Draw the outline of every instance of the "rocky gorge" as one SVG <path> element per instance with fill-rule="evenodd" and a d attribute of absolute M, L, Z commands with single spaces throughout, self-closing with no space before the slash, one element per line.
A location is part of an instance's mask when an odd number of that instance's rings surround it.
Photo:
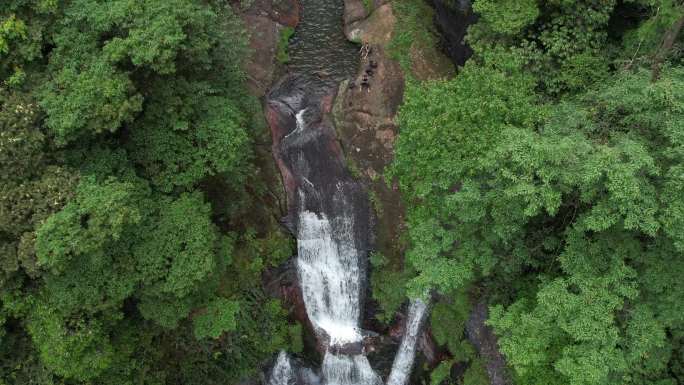
<path fill-rule="evenodd" d="M 250 33 L 253 55 L 247 66 L 251 91 L 264 100 L 264 115 L 271 131 L 273 155 L 282 178 L 287 208 L 281 223 L 298 239 L 298 259 L 264 276 L 266 284 L 272 294 L 281 298 L 291 307 L 293 316 L 309 329 L 307 345 L 323 357 L 321 370 L 311 369 L 309 359 L 304 362 L 281 352 L 266 372 L 262 381 L 272 384 L 374 384 L 386 379 L 389 385 L 408 384 L 415 355 L 430 367 L 435 367 L 444 356 L 426 327 L 427 307 L 415 303 L 396 314 L 394 326 L 387 328 L 372 322 L 375 305 L 369 294 L 369 252 L 379 251 L 401 266 L 403 248 L 400 238 L 404 224 L 404 212 L 398 187 L 384 180 L 383 173 L 392 160 L 394 140 L 398 132 L 396 117 L 407 81 L 420 81 L 454 76 L 454 64 L 462 64 L 470 53 L 462 41 L 467 23 L 472 22 L 466 3 L 462 27 L 442 33 L 443 49 L 415 44 L 410 47 L 410 66 L 404 65 L 390 52 L 398 19 L 391 1 L 373 1 L 370 7 L 362 0 L 347 0 L 321 8 L 315 1 L 277 1 L 257 0 L 242 14 Z M 486 317 L 473 313 L 469 334 L 484 341 L 476 346 L 496 351 L 494 335 L 484 324 Z M 281 34 L 286 28 L 295 28 L 287 63 L 280 63 L 275 59 Z M 493 384 L 501 384 L 503 366 L 493 364 L 490 375 Z M 321 269 L 314 266 L 322 252 L 325 260 L 340 263 L 339 267 Z M 322 27 L 321 19 L 333 13 L 333 21 Z M 444 30 L 438 12 L 434 21 L 440 31 Z M 340 325 L 331 325 L 331 319 L 348 319 Z M 440 11 L 440 2 L 435 0 L 435 10 Z M 499 354 L 491 360 L 503 360 Z"/>

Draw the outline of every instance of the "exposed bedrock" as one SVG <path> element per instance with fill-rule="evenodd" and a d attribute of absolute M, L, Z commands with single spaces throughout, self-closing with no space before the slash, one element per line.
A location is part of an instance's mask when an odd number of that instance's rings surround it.
<path fill-rule="evenodd" d="M 383 175 L 385 168 L 391 164 L 393 157 L 394 143 L 398 130 L 396 116 L 403 99 L 407 76 L 397 60 L 393 59 L 388 49 L 393 38 L 397 20 L 392 4 L 386 1 L 375 1 L 370 14 L 361 0 L 345 0 L 345 33 L 348 39 L 367 44 L 359 51 L 360 61 L 356 75 L 340 85 L 333 109 L 336 127 L 342 147 L 356 178 L 371 190 L 374 213 L 374 237 L 373 248 L 401 266 L 404 251 L 399 237 L 404 228 L 404 211 L 398 186 L 389 186 L 385 183 Z M 384 376 L 388 376 L 396 346 L 404 337 L 407 314 L 397 314 L 397 323 L 388 330 L 377 330 L 390 335 L 376 338 L 365 346 L 376 370 Z M 450 75 L 448 59 L 442 57 L 438 60 L 420 60 L 431 55 L 418 54 L 429 51 L 433 55 L 440 55 L 433 47 L 416 47 L 411 48 L 418 60 L 412 60 L 412 75 L 420 79 L 441 78 Z M 441 356 L 428 330 L 418 336 L 416 346 L 423 354 L 429 366 L 435 366 Z M 366 327 L 371 328 L 374 314 L 365 314 Z M 368 307 L 371 311 L 374 307 L 371 303 Z"/>
<path fill-rule="evenodd" d="M 346 169 L 344 158 L 329 114 L 336 89 L 313 77 L 302 75 L 289 75 L 276 84 L 267 96 L 266 114 L 272 134 L 274 156 L 282 174 L 288 199 L 288 214 L 284 220 L 298 240 L 298 276 L 308 316 L 318 337 L 321 350 L 337 350 L 352 354 L 363 350 L 363 338 L 360 326 L 366 289 L 367 252 L 370 248 L 371 234 L 367 194 L 362 185 L 354 180 Z"/>
<path fill-rule="evenodd" d="M 248 85 L 252 93 L 257 96 L 263 96 L 273 82 L 276 69 L 276 63 L 275 58 L 281 30 L 286 27 L 297 27 L 301 17 L 301 6 L 299 0 L 253 0 L 247 9 L 241 12 L 249 37 L 249 42 L 252 53 L 245 66 L 248 77 Z"/>
<path fill-rule="evenodd" d="M 359 67 L 355 76 L 340 85 L 333 111 L 338 135 L 349 164 L 353 168 L 355 177 L 362 181 L 374 195 L 375 229 L 374 249 L 399 261 L 402 253 L 398 237 L 402 229 L 404 210 L 402 206 L 398 188 L 388 187 L 381 178 L 385 168 L 392 161 L 394 141 L 397 133 L 395 117 L 403 96 L 405 84 L 403 72 L 398 62 L 390 58 L 385 48 L 391 39 L 396 21 L 390 4 L 384 4 L 374 10 L 373 15 L 383 14 L 383 18 L 373 17 L 367 18 L 366 10 L 361 0 L 345 0 L 345 32 L 349 38 L 352 33 L 369 43 L 368 49 L 358 53 L 360 57 Z M 382 204 L 382 214 L 380 212 L 378 204 Z"/>

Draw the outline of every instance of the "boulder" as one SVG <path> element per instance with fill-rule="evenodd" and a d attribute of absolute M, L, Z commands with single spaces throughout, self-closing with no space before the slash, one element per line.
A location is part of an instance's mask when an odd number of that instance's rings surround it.
<path fill-rule="evenodd" d="M 345 34 L 350 41 L 386 46 L 391 40 L 396 22 L 396 18 L 394 15 L 392 5 L 388 3 L 382 5 L 371 13 L 368 17 L 354 20 L 358 13 L 356 10 L 356 5 L 352 4 L 351 6 L 354 11 L 350 11 L 349 19 L 354 21 L 345 24 Z M 364 14 L 366 13 L 364 8 Z"/>
<path fill-rule="evenodd" d="M 345 30 L 357 22 L 364 20 L 368 16 L 367 11 L 362 0 L 344 0 L 344 12 L 343 21 L 345 26 Z M 349 38 L 349 35 L 346 36 Z"/>

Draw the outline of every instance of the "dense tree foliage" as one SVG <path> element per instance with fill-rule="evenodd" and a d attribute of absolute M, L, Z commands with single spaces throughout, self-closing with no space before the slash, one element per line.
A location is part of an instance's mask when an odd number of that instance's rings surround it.
<path fill-rule="evenodd" d="M 417 274 L 407 285 L 414 296 L 432 288 L 444 294 L 433 315 L 444 319 L 444 304 L 459 300 L 458 292 L 475 288 L 491 302 L 489 322 L 499 337 L 499 344 L 518 384 L 675 384 L 684 382 L 682 343 L 684 336 L 684 286 L 680 283 L 684 267 L 684 168 L 684 79 L 677 23 L 684 15 L 682 4 L 672 1 L 507 1 L 475 0 L 472 5 L 480 20 L 469 29 L 468 41 L 476 52 L 454 79 L 409 85 L 399 117 L 401 129 L 390 174 L 398 180 L 408 205 L 410 248 L 406 257 Z M 441 337 L 438 322 L 436 338 L 455 355 L 465 348 Z M 460 317 L 457 306 L 448 317 Z"/>
<path fill-rule="evenodd" d="M 276 350 L 298 341 L 299 327 L 289 324 L 279 302 L 265 297 L 258 280 L 263 267 L 278 262 L 291 253 L 289 241 L 269 222 L 232 215 L 249 209 L 260 195 L 253 158 L 255 100 L 246 93 L 242 65 L 247 49 L 245 34 L 228 1 L 190 1 L 8 0 L 0 7 L 0 312 L 0 384 L 100 384 L 231 383 L 253 373 Z M 219 201 L 207 194 L 215 186 L 225 189 Z M 252 199 L 243 191 L 248 181 L 254 190 Z"/>
<path fill-rule="evenodd" d="M 293 252 L 291 241 L 281 233 L 263 198 L 270 194 L 256 151 L 258 102 L 246 91 L 243 64 L 248 51 L 244 29 L 233 8 L 240 2 L 224 0 L 5 0 L 0 9 L 0 384 L 234 384 L 252 375 L 281 347 L 297 353 L 303 346 L 301 325 L 292 322 L 282 304 L 263 291 L 262 271 L 286 260 Z M 380 305 L 379 322 L 389 324 L 407 296 L 435 293 L 430 332 L 445 358 L 429 375 L 433 385 L 450 383 L 455 372 L 465 385 L 487 384 L 486 363 L 465 335 L 473 301 L 488 301 L 490 324 L 516 384 L 624 385 L 684 383 L 684 144 L 684 68 L 682 60 L 684 5 L 676 0 L 472 0 L 477 22 L 469 28 L 467 42 L 475 53 L 453 78 L 419 83 L 408 74 L 394 161 L 386 174 L 400 186 L 408 211 L 406 263 L 371 254 L 373 295 Z M 394 1 L 398 23 L 388 51 L 410 73 L 412 47 L 435 44 L 431 7 L 421 0 Z M 443 1 L 456 8 L 468 2 Z"/>

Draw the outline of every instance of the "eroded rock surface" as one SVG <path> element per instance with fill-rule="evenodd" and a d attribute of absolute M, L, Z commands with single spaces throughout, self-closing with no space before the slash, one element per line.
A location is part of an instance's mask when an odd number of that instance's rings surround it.
<path fill-rule="evenodd" d="M 250 46 L 252 53 L 246 64 L 245 68 L 248 75 L 248 85 L 252 93 L 257 96 L 263 96 L 273 82 L 276 69 L 276 63 L 275 59 L 280 35 L 282 29 L 288 27 L 295 28 L 299 22 L 301 15 L 301 7 L 298 0 L 253 0 L 249 7 L 241 12 L 249 37 Z"/>
<path fill-rule="evenodd" d="M 396 113 L 402 100 L 405 85 L 404 74 L 398 62 L 390 58 L 385 49 L 391 40 L 396 21 L 390 4 L 381 5 L 367 19 L 366 10 L 360 0 L 345 0 L 345 32 L 351 40 L 358 39 L 367 43 L 359 52 L 360 60 L 359 70 L 354 78 L 341 84 L 333 111 L 338 135 L 356 177 L 360 177 L 372 190 L 376 216 L 376 248 L 385 253 L 399 255 L 398 238 L 403 220 L 403 210 L 398 189 L 387 186 L 381 178 L 385 168 L 391 163 L 397 128 L 395 121 Z"/>
<path fill-rule="evenodd" d="M 346 1 L 350 8 L 346 13 L 345 21 L 350 20 L 345 26 L 345 33 L 348 39 L 355 42 L 386 46 L 390 42 L 396 23 L 396 18 L 394 15 L 392 5 L 388 3 L 380 5 L 373 10 L 371 14 L 366 16 L 367 12 L 362 3 L 361 6 L 364 12 L 358 11 L 360 1 Z"/>

